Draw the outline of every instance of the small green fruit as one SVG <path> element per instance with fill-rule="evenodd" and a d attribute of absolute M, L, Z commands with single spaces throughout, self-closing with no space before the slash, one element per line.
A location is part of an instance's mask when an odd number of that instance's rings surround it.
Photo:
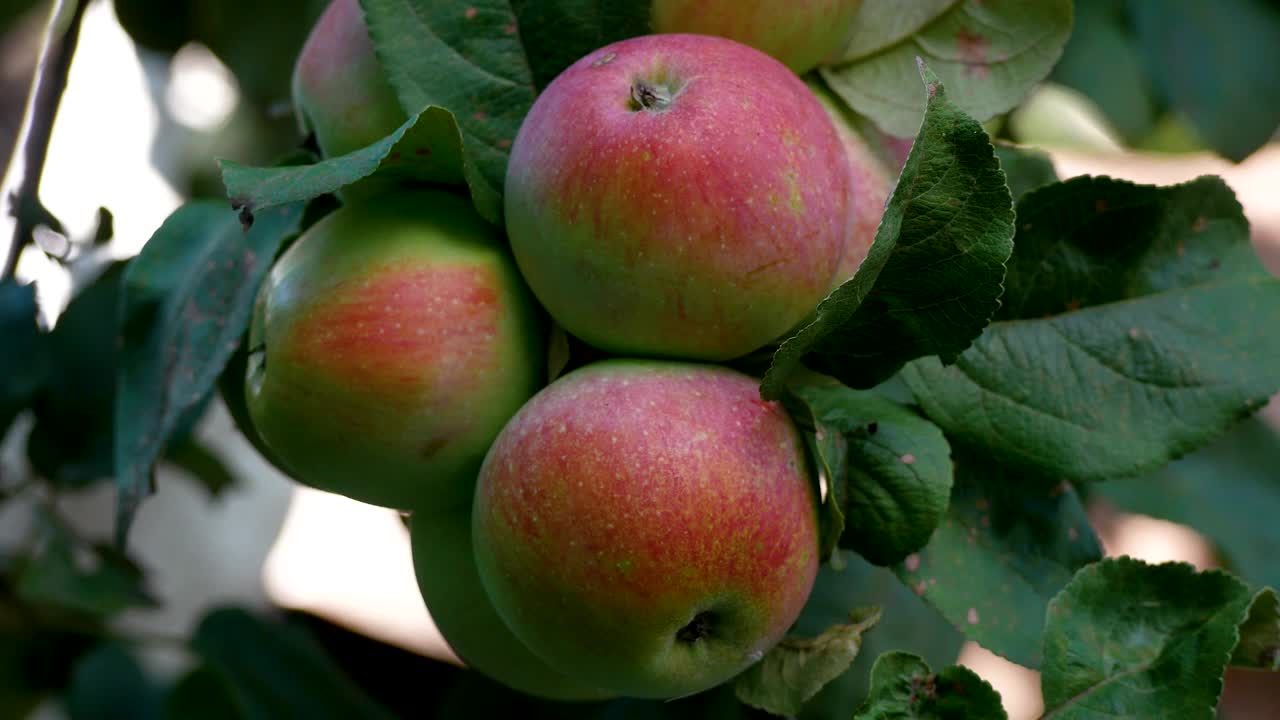
<path fill-rule="evenodd" d="M 355 0 L 334 0 L 318 20 L 299 55 L 294 70 L 292 84 L 294 104 L 304 131 L 314 131 L 318 145 L 325 158 L 342 155 L 361 148 L 385 137 L 405 122 L 406 118 L 375 54 L 359 3 Z"/>

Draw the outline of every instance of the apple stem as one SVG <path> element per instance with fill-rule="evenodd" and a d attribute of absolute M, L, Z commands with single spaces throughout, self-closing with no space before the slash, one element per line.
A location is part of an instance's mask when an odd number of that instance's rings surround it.
<path fill-rule="evenodd" d="M 670 106 L 672 100 L 670 90 L 664 85 L 651 85 L 642 81 L 638 81 L 633 84 L 631 93 L 633 102 L 641 109 L 659 111 L 664 110 Z"/>

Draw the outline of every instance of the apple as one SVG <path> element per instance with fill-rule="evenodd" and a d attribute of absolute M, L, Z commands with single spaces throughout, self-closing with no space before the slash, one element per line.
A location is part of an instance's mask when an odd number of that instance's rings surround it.
<path fill-rule="evenodd" d="M 858 209 L 851 236 L 836 274 L 833 289 L 851 278 L 866 257 L 875 238 L 887 200 L 896 182 L 896 174 L 886 162 L 886 158 L 895 158 L 896 150 L 890 143 L 891 138 L 868 123 L 856 128 L 854 118 L 842 101 L 816 81 L 809 83 L 810 89 L 831 118 L 843 146 L 853 178 L 855 205 Z"/>
<path fill-rule="evenodd" d="M 849 42 L 861 0 L 699 0 L 653 0 L 652 25 L 657 33 L 690 33 L 727 37 L 765 52 L 781 61 L 797 74 L 804 74 L 822 62 L 835 60 Z"/>
<path fill-rule="evenodd" d="M 517 691 L 556 700 L 577 701 L 609 699 L 615 694 L 576 681 L 552 669 L 530 652 L 502 621 L 485 593 L 475 563 L 471 533 L 471 502 L 456 506 L 422 508 L 414 512 L 410 521 L 410 533 L 415 571 L 420 592 L 434 623 L 455 653 L 471 668 Z"/>
<path fill-rule="evenodd" d="M 651 35 L 624 40 L 588 54 L 558 76 L 537 99 L 514 140 L 505 182 L 505 220 L 516 260 L 536 296 L 568 333 L 612 353 L 719 361 L 744 355 L 779 337 L 799 322 L 827 294 L 854 222 L 852 181 L 841 143 L 827 115 L 803 83 L 774 58 L 727 39 L 692 35 Z"/>
<path fill-rule="evenodd" d="M 782 406 L 760 399 L 757 380 L 725 367 L 668 361 L 614 359 L 588 365 L 560 378 L 530 400 L 503 430 L 488 452 L 477 483 L 472 525 L 479 576 L 499 616 L 526 646 L 553 668 L 578 681 L 633 697 L 672 698 L 701 691 L 727 680 L 763 656 L 786 632 L 806 602 L 818 568 L 817 498 L 799 434 Z"/>
<path fill-rule="evenodd" d="M 296 61 L 292 78 L 292 91 L 295 108 L 304 132 L 314 132 L 318 146 L 325 157 L 339 156 L 361 148 L 387 136 L 407 120 L 374 52 L 358 0 L 334 0 L 323 13 L 309 35 Z"/>
<path fill-rule="evenodd" d="M 484 452 L 503 425 L 545 381 L 545 323 L 496 231 L 477 215 L 467 199 L 446 192 L 407 189 L 341 207 L 310 228 L 274 265 L 258 297 L 251 326 L 245 392 L 252 424 L 273 454 L 300 482 L 366 502 L 398 508 L 470 495 Z"/>

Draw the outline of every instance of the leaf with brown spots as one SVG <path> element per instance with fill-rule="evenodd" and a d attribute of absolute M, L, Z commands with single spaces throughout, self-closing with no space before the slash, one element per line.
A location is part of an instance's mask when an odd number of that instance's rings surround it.
<path fill-rule="evenodd" d="M 901 373 L 927 415 L 957 441 L 983 448 L 994 460 L 1046 476 L 1098 481 L 1149 473 L 1200 447 L 1261 406 L 1280 386 L 1280 334 L 1264 330 L 1280 325 L 1280 283 L 1261 265 L 1250 243 L 1247 222 L 1231 191 L 1216 177 L 1171 187 L 1141 186 L 1105 178 L 1083 177 L 1033 190 L 1018 202 L 1018 231 L 998 320 L 949 368 L 929 358 L 912 363 Z"/>
<path fill-rule="evenodd" d="M 956 481 L 947 514 L 925 547 L 894 568 L 900 580 L 940 611 L 957 629 L 984 647 L 1019 664 L 1035 669 L 1041 662 L 1040 636 L 1046 605 L 1078 569 L 1103 557 L 1101 548 L 1074 490 L 1068 485 L 1010 471 L 979 455 L 957 450 Z"/>
<path fill-rule="evenodd" d="M 515 11 L 510 0 L 361 0 L 374 47 L 403 109 L 411 115 L 428 106 L 447 108 L 456 117 L 462 140 L 462 156 L 478 170 L 478 176 L 494 195 L 501 196 L 510 144 L 536 96 L 531 62 L 522 43 Z"/>
<path fill-rule="evenodd" d="M 120 307 L 121 350 L 115 402 L 114 461 L 118 494 L 116 540 L 122 545 L 137 507 L 152 490 L 152 469 L 173 435 L 200 408 L 247 327 L 256 293 L 285 237 L 297 232 L 303 211 L 302 204 L 286 205 L 261 212 L 251 231 L 243 233 L 236 212 L 219 202 L 196 201 L 179 208 L 163 223 L 126 270 Z"/>
<path fill-rule="evenodd" d="M 1013 108 L 1050 72 L 1063 50 L 1072 28 L 1072 5 L 1070 0 L 963 0 L 947 3 L 937 1 L 904 3 L 887 0 L 865 0 L 855 21 L 857 29 L 854 40 L 841 62 L 821 68 L 822 77 L 853 109 L 872 118 L 885 131 L 902 137 L 914 134 L 926 107 L 920 99 L 905 91 L 913 81 L 916 57 L 923 58 L 949 88 L 960 108 L 982 121 Z"/>

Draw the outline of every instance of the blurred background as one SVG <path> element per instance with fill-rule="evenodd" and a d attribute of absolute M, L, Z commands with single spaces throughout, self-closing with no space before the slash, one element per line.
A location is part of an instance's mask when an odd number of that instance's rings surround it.
<path fill-rule="evenodd" d="M 189 449 L 160 466 L 157 495 L 143 506 L 130 539 L 134 559 L 147 571 L 155 607 L 120 613 L 109 632 L 150 640 L 133 646 L 136 662 L 76 663 L 75 635 L 40 639 L 50 647 L 37 659 L 0 650 L 0 718 L 102 717 L 101 684 L 147 693 L 184 672 L 191 662 L 174 640 L 190 636 L 212 608 L 244 607 L 304 631 L 375 700 L 402 717 L 423 716 L 425 705 L 443 709 L 460 686 L 484 682 L 460 671 L 418 598 L 405 530 L 397 513 L 296 486 L 256 454 L 215 399 L 195 431 Z M 112 239 L 68 266 L 49 258 L 56 236 L 24 251 L 18 266 L 19 280 L 37 280 L 43 322 L 96 322 L 91 311 L 61 318 L 73 291 L 101 273 L 107 261 L 133 256 L 170 212 L 190 197 L 223 197 L 214 157 L 264 165 L 302 142 L 288 102 L 292 60 L 325 3 L 320 0 L 100 0 L 90 4 L 51 142 L 40 197 L 74 240 L 100 233 L 103 207 L 110 211 Z M 1076 0 L 1076 33 L 1055 73 L 1021 107 L 990 125 L 1000 137 L 1048 149 L 1060 176 L 1102 174 L 1167 185 L 1208 173 L 1222 175 L 1236 192 L 1252 224 L 1254 244 L 1271 271 L 1280 274 L 1280 145 L 1274 140 L 1233 163 L 1232 127 L 1219 127 L 1188 112 L 1138 58 L 1121 3 Z M 875 630 L 884 648 L 903 647 L 943 664 L 959 658 L 997 686 L 1013 719 L 1037 717 L 1041 711 L 1037 676 L 969 644 L 886 572 L 855 562 L 847 578 L 853 605 L 893 602 L 899 619 Z M 31 535 L 41 501 L 54 501 L 79 537 L 107 539 L 114 510 L 114 487 L 92 471 L 92 450 L 49 461 L 67 481 L 54 497 L 37 496 L 0 505 L 0 556 Z M 1185 526 L 1126 511 L 1124 502 L 1095 497 L 1090 510 L 1108 552 L 1157 561 L 1179 559 L 1207 568 L 1229 561 L 1222 546 Z M 50 3 L 4 0 L 0 5 L 0 168 L 17 169 L 12 157 Z M 1229 718 L 1280 718 L 1280 683 L 1274 675 L 1232 673 L 1220 714 Z M 0 488 L 31 475 L 26 443 L 34 421 L 20 417 L 0 447 Z M 1280 446 L 1273 434 L 1241 451 L 1256 454 L 1263 474 L 1280 472 L 1267 463 Z M 1191 61 L 1164 67 L 1164 73 L 1213 71 Z M 70 687 L 88 695 L 56 694 L 41 698 L 40 689 Z M 127 717 L 159 717 L 159 709 L 146 705 Z M 0 218 L 0 243 L 11 237 L 10 218 Z M 872 657 L 864 657 L 852 671 L 865 677 Z M 1268 422 L 1280 423 L 1275 402 L 1263 413 Z M 1170 4 L 1208 6 L 1207 0 L 1172 0 Z M 830 696 L 857 694 L 856 681 Z"/>

